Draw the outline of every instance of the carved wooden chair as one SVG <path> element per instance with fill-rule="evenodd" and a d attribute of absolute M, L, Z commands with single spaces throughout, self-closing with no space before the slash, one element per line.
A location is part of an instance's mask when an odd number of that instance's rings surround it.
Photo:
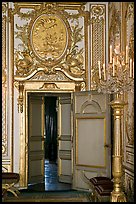
<path fill-rule="evenodd" d="M 5 167 L 1 167 L 3 168 L 2 171 L 2 198 L 5 198 L 7 194 L 8 191 L 12 193 L 14 196 L 18 197 L 18 196 L 20 193 L 16 187 L 15 188 L 15 183 L 16 185 L 19 181 L 20 177 L 18 173 L 8 172 L 8 171 Z"/>

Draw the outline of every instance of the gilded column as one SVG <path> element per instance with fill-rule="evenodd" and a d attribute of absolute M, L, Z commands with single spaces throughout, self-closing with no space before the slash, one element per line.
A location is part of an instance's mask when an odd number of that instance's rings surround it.
<path fill-rule="evenodd" d="M 121 125 L 121 121 L 122 111 L 125 104 L 125 102 L 121 100 L 121 99 L 119 95 L 120 94 L 116 94 L 116 98 L 110 103 L 114 111 L 113 116 L 114 114 L 114 130 L 113 147 L 112 164 L 112 168 L 113 180 L 114 184 L 112 193 L 111 194 L 111 202 L 126 202 L 126 200 L 124 192 L 122 190 L 122 177 L 123 173 L 122 164 L 122 142 Z"/>

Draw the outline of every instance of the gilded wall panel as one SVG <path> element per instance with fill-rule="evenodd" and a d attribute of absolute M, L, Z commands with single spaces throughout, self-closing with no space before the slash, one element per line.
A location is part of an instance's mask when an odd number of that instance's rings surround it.
<path fill-rule="evenodd" d="M 106 5 L 99 4 L 93 5 L 90 4 L 90 14 L 91 22 L 90 26 L 91 32 L 90 31 L 91 44 L 90 42 L 91 48 L 90 46 L 91 54 L 91 89 L 94 90 L 97 88 L 98 76 L 98 61 L 100 61 L 102 66 L 104 62 L 105 64 L 106 56 L 106 18 Z"/>
<path fill-rule="evenodd" d="M 14 70 L 15 79 L 19 81 L 24 80 L 24 81 L 29 80 L 41 80 L 41 72 L 43 78 L 47 81 L 55 81 L 66 81 L 66 80 L 80 83 L 84 82 L 85 86 L 85 89 L 87 89 L 88 83 L 87 84 L 88 72 L 88 39 L 87 35 L 88 19 L 88 13 L 84 9 L 83 3 L 72 4 L 51 3 L 46 3 L 27 4 L 19 3 L 15 3 L 12 13 L 14 16 L 15 23 L 14 24 L 14 31 L 16 42 L 14 47 L 15 63 L 15 72 Z"/>
<path fill-rule="evenodd" d="M 4 157 L 8 156 L 8 145 L 7 128 L 7 105 L 6 107 L 7 101 L 7 74 L 6 57 L 6 17 L 5 13 L 6 13 L 7 4 L 3 4 L 2 7 L 3 11 L 2 22 L 2 156 Z"/>
<path fill-rule="evenodd" d="M 131 201 L 135 198 L 133 197 L 134 195 L 134 169 L 134 93 L 129 92 L 124 95 L 125 101 L 126 99 L 127 104 L 124 109 L 124 119 L 123 123 L 124 127 L 123 135 L 124 147 L 124 168 L 125 176 L 124 174 L 125 180 L 125 190 L 127 195 L 128 201 L 132 202 Z M 128 3 L 123 2 L 123 15 L 122 24 L 123 30 L 125 34 L 121 34 L 125 37 L 123 38 L 124 46 L 122 47 L 128 46 L 129 50 L 129 58 L 133 60 L 134 60 L 134 3 L 130 2 L 131 3 L 127 2 Z M 124 29 L 123 24 L 124 22 L 125 27 Z"/>
<path fill-rule="evenodd" d="M 125 131 L 126 143 L 126 147 L 129 146 L 135 147 L 134 146 L 134 93 L 129 93 L 125 95 L 125 98 L 128 103 L 128 104 L 125 108 L 124 112 L 125 118 L 124 125 Z M 133 3 L 129 3 L 126 12 L 126 17 L 125 15 L 126 23 L 126 45 L 128 45 L 129 49 L 129 57 L 132 59 L 134 59 L 134 7 Z"/>
<path fill-rule="evenodd" d="M 117 44 L 119 44 L 121 48 L 121 51 L 125 53 L 126 51 L 126 46 L 128 46 L 129 52 L 129 56 L 133 61 L 134 55 L 134 4 L 131 2 L 122 2 L 120 3 L 110 2 L 109 7 L 109 43 L 114 49 Z M 122 150 L 123 148 L 123 172 L 124 170 L 123 178 L 124 190 L 127 194 L 127 199 L 129 202 L 129 193 L 133 192 L 134 161 L 134 93 L 130 92 L 126 93 L 125 92 L 122 96 L 127 104 L 127 105 L 124 106 L 123 116 L 121 120 L 121 125 L 123 145 Z M 130 185 L 131 182 L 131 187 Z"/>
<path fill-rule="evenodd" d="M 8 24 L 9 20 L 8 15 L 9 3 L 7 2 L 2 2 L 2 171 L 11 171 L 13 162 L 12 161 L 13 157 L 12 152 L 12 134 L 11 133 L 13 129 L 13 122 L 9 124 L 10 113 L 12 104 L 11 99 L 12 98 L 11 96 L 9 100 L 10 92 L 10 84 L 9 79 L 11 75 L 9 73 L 9 69 L 8 52 L 8 45 L 9 41 L 8 34 Z"/>

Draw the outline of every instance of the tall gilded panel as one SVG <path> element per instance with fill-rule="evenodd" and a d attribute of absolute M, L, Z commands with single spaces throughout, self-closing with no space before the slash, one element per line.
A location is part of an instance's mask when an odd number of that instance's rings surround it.
<path fill-rule="evenodd" d="M 7 5 L 8 4 L 4 3 L 2 5 L 2 10 L 3 14 L 2 19 L 2 155 L 3 157 L 7 157 L 8 155 L 8 146 L 7 129 L 7 105 L 6 107 L 7 99 L 7 74 L 6 57 L 6 14 Z"/>
<path fill-rule="evenodd" d="M 2 168 L 7 167 L 5 168 L 9 171 L 13 171 L 13 167 L 14 163 L 13 158 L 14 150 L 13 145 L 14 127 L 13 129 L 14 123 L 14 117 L 13 119 L 14 111 L 14 100 L 13 81 L 13 77 L 14 61 L 13 54 L 14 56 L 13 49 L 13 40 L 12 35 L 13 37 L 13 31 L 12 27 L 13 23 L 12 19 L 10 15 L 10 6 L 11 6 L 9 2 L 3 2 L 2 5 Z"/>
<path fill-rule="evenodd" d="M 129 92 L 129 93 L 125 95 L 125 99 L 127 103 L 127 105 L 124 110 L 124 142 L 125 140 L 124 149 L 124 160 L 125 184 L 125 188 L 128 199 L 129 202 L 134 201 L 134 93 Z M 129 49 L 129 55 L 130 59 L 134 60 L 134 3 L 130 2 L 131 3 L 124 3 L 124 7 L 127 9 L 124 9 L 125 15 L 125 21 L 126 28 L 125 26 L 126 36 L 125 42 Z"/>
<path fill-rule="evenodd" d="M 106 51 L 105 49 L 107 45 L 106 44 L 106 5 L 100 4 L 90 4 L 90 11 L 91 23 L 90 27 L 91 31 L 90 33 L 91 43 L 90 51 L 91 49 L 91 89 L 94 90 L 97 88 L 98 76 L 98 69 L 99 71 L 98 65 L 98 61 L 100 61 L 101 65 L 102 66 L 106 59 Z"/>

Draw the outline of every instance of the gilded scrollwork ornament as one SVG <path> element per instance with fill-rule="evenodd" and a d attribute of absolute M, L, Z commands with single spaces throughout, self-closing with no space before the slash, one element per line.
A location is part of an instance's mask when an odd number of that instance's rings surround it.
<path fill-rule="evenodd" d="M 84 13 L 84 8 L 81 4 L 81 7 L 76 14 L 72 14 L 67 12 L 64 7 L 58 5 L 58 3 L 43 3 L 38 8 L 35 6 L 32 12 L 27 14 L 26 20 L 29 14 L 31 20 L 22 26 L 16 25 L 16 29 L 19 30 L 15 32 L 16 38 L 20 39 L 23 43 L 18 44 L 18 47 L 15 51 L 15 56 L 16 76 L 24 77 L 32 74 L 36 69 L 37 71 L 42 68 L 45 74 L 55 74 L 58 70 L 67 75 L 71 80 L 73 76 L 74 77 L 83 78 L 85 73 L 84 62 L 84 52 L 83 47 L 79 48 L 79 43 L 84 39 L 83 30 L 83 26 L 79 27 L 79 19 Z M 15 10 L 19 17 L 23 15 L 21 15 L 20 7 L 15 3 Z M 68 23 L 71 21 L 73 22 L 72 26 Z M 22 17 L 25 18 L 25 16 Z"/>
<path fill-rule="evenodd" d="M 70 73 L 74 76 L 83 76 L 85 72 L 84 66 L 83 65 L 84 61 L 84 57 L 83 56 L 84 50 L 83 48 L 79 49 L 78 47 L 78 43 L 81 42 L 84 36 L 81 34 L 83 27 L 79 27 L 79 22 L 75 23 L 77 24 L 71 26 L 71 31 L 72 29 L 71 36 L 71 45 L 70 49 L 67 49 L 67 53 L 63 60 L 60 62 L 61 66 L 64 70 L 69 72 Z"/>
<path fill-rule="evenodd" d="M 2 14 L 6 14 L 6 13 L 8 9 L 8 3 L 6 2 L 2 2 Z"/>
<path fill-rule="evenodd" d="M 44 71 L 41 71 L 37 72 L 33 77 L 32 76 L 30 80 L 35 81 L 35 80 L 38 81 L 70 81 L 68 77 L 66 77 L 63 73 L 59 72 L 54 73 L 56 74 L 48 75 L 50 74 L 47 75 L 46 73 L 46 76 Z"/>
<path fill-rule="evenodd" d="M 104 8 L 105 10 L 104 6 L 100 5 L 94 5 L 94 7 L 93 5 L 91 9 L 92 15 L 92 20 L 99 20 L 103 19 L 103 16 L 105 12 Z"/>
<path fill-rule="evenodd" d="M 23 96 L 24 88 L 24 84 L 25 83 L 21 82 L 19 84 L 19 91 L 18 104 L 17 103 L 18 107 L 18 113 L 20 111 L 22 114 L 23 110 Z"/>
<path fill-rule="evenodd" d="M 43 14 L 38 17 L 30 22 L 30 42 L 29 41 L 30 48 L 33 52 L 38 61 L 40 60 L 45 66 L 49 67 L 54 65 L 59 62 L 65 53 L 68 45 L 68 34 L 65 23 L 62 19 L 55 15 L 51 14 L 49 15 Z M 36 40 L 39 39 L 38 41 Z"/>
<path fill-rule="evenodd" d="M 127 20 L 131 18 L 134 18 L 134 2 L 129 2 L 127 12 Z"/>
<path fill-rule="evenodd" d="M 2 153 L 3 155 L 6 154 L 7 150 L 7 142 L 6 141 L 2 141 L 3 145 L 2 143 Z"/>
<path fill-rule="evenodd" d="M 75 86 L 75 91 L 85 91 L 86 86 L 85 83 L 86 82 L 77 82 Z"/>
<path fill-rule="evenodd" d="M 15 64 L 17 69 L 16 72 L 17 75 L 23 76 L 29 73 L 30 72 L 32 67 L 34 63 L 33 58 L 28 50 L 24 50 L 26 51 L 16 51 L 15 56 Z"/>

